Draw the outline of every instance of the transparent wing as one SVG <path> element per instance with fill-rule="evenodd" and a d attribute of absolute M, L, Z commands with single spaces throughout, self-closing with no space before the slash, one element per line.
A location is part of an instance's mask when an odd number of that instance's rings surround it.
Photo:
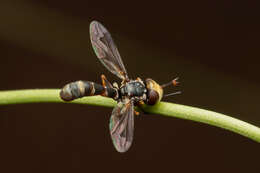
<path fill-rule="evenodd" d="M 90 37 L 92 45 L 93 48 L 98 58 L 107 69 L 111 72 L 116 75 L 120 78 L 124 80 L 124 79 L 128 79 L 127 73 L 119 53 L 117 48 L 112 39 L 111 35 L 103 25 L 96 21 L 92 21 L 90 25 Z"/>
<path fill-rule="evenodd" d="M 126 104 L 119 102 L 117 106 L 113 109 L 111 117 L 109 127 L 110 125 L 110 132 L 113 143 L 115 147 L 118 152 L 126 152 L 130 147 L 132 143 L 134 134 L 134 106 L 133 102 L 129 100 Z"/>

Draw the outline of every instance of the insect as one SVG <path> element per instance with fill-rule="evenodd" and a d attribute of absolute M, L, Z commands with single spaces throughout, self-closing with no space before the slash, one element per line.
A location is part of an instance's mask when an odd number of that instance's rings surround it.
<path fill-rule="evenodd" d="M 126 152 L 130 147 L 133 141 L 134 131 L 134 114 L 140 114 L 134 110 L 134 106 L 138 106 L 143 104 L 154 105 L 162 99 L 163 95 L 163 88 L 170 85 L 176 86 L 178 83 L 177 78 L 166 84 L 161 85 L 149 78 L 144 81 L 139 78 L 134 80 L 129 78 L 117 48 L 113 41 L 111 36 L 107 29 L 103 25 L 96 21 L 92 21 L 90 25 L 90 37 L 93 48 L 98 58 L 105 67 L 111 72 L 122 80 L 120 86 L 116 83 L 111 84 L 103 74 L 101 77 L 102 85 L 88 81 L 78 81 L 67 84 L 61 89 L 60 96 L 64 101 L 69 101 L 86 96 L 90 96 L 99 95 L 112 98 L 117 101 L 117 104 L 113 110 L 110 120 L 109 127 L 112 140 L 115 147 L 118 152 Z M 176 92 L 169 95 L 177 94 L 180 92 Z"/>

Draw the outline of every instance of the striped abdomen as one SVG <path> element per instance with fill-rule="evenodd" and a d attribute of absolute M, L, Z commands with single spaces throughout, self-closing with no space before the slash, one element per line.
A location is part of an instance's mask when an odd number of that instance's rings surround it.
<path fill-rule="evenodd" d="M 75 81 L 77 82 L 73 82 L 66 85 L 61 89 L 60 96 L 64 101 L 69 101 L 86 96 L 89 96 L 100 95 L 113 98 L 117 97 L 117 90 L 113 88 L 106 88 L 99 84 L 97 84 L 93 82 L 85 81 Z"/>

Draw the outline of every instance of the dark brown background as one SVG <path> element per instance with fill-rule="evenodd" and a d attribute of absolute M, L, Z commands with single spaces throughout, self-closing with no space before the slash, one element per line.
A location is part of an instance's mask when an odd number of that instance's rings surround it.
<path fill-rule="evenodd" d="M 181 90 L 183 94 L 165 99 L 172 102 L 203 108 L 227 114 L 260 126 L 259 101 L 259 88 L 260 84 L 259 73 L 259 42 L 260 38 L 259 5 L 253 1 L 196 0 L 174 1 L 168 3 L 161 1 L 122 1 L 118 2 L 77 0 L 72 1 L 56 0 L 0 0 L 0 55 L 1 59 L 0 70 L 0 90 L 7 90 L 37 88 L 59 88 L 69 82 L 81 79 L 99 82 L 102 72 L 112 81 L 118 80 L 105 69 L 95 56 L 89 40 L 89 23 L 95 19 L 104 24 L 111 33 L 118 47 L 129 74 L 133 78 L 139 76 L 143 78 L 151 77 L 162 84 L 177 76 L 180 77 L 181 85 L 178 89 L 168 88 L 166 93 Z M 90 172 L 94 171 L 115 172 L 156 172 L 160 171 L 183 172 L 259 172 L 259 163 L 260 145 L 246 138 L 222 129 L 189 121 L 155 115 L 145 115 L 135 118 L 135 138 L 131 149 L 125 154 L 118 154 L 113 147 L 109 136 L 108 123 L 112 109 L 82 105 L 46 104 L 0 106 L 0 165 L 0 172 Z"/>

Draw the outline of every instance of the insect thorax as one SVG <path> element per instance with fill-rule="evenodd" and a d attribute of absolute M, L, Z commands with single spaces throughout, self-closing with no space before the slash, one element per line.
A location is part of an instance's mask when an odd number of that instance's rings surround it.
<path fill-rule="evenodd" d="M 144 84 L 139 81 L 135 80 L 136 81 L 131 81 L 126 83 L 125 85 L 121 86 L 121 88 L 119 90 L 121 96 L 127 96 L 131 98 L 133 97 L 138 99 L 141 100 L 145 100 L 146 98 L 146 94 L 147 90 Z"/>

